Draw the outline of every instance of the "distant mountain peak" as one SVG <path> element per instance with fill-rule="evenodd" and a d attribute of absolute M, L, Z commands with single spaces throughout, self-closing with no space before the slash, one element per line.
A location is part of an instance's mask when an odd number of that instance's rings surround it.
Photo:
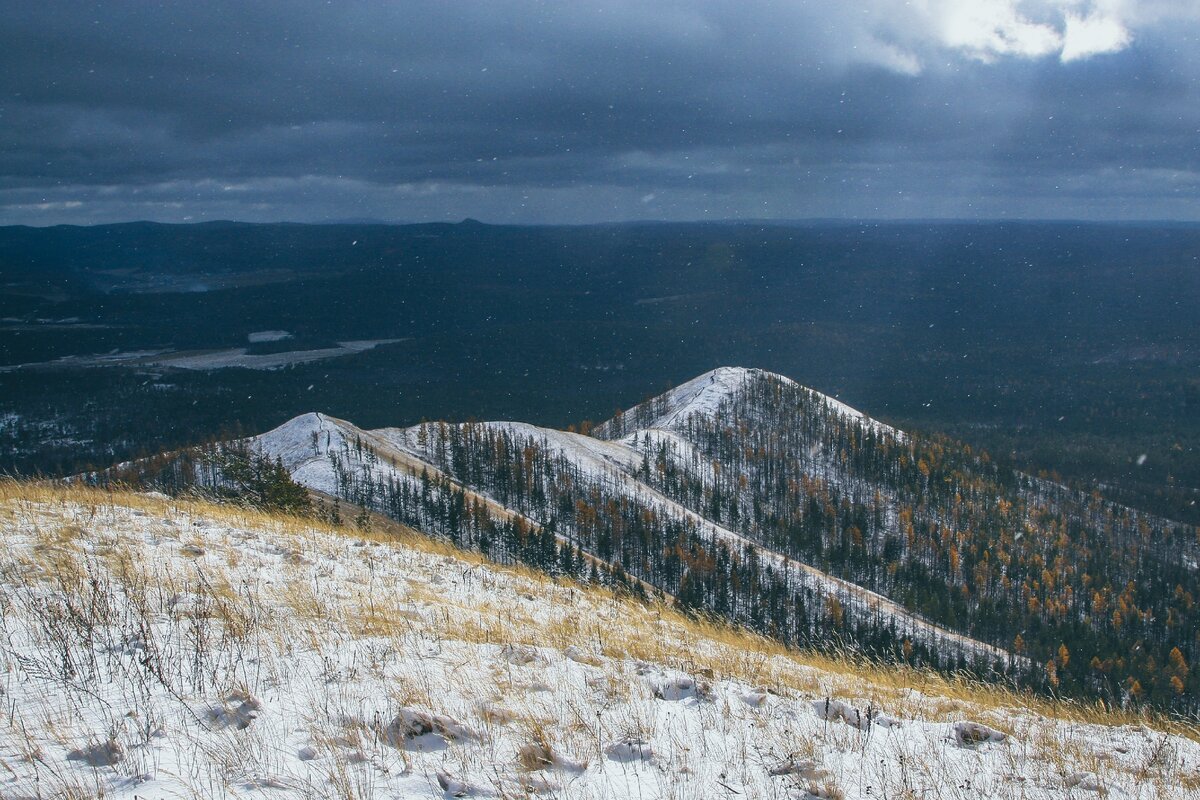
<path fill-rule="evenodd" d="M 712 417 L 720 414 L 723 407 L 736 399 L 755 380 L 765 380 L 794 391 L 800 391 L 822 403 L 827 411 L 844 419 L 870 426 L 877 432 L 903 439 L 902 433 L 827 395 L 799 384 L 786 376 L 758 368 L 723 366 L 704 373 L 673 388 L 656 397 L 622 412 L 619 421 L 615 418 L 596 427 L 593 434 L 600 438 L 621 438 L 641 429 L 665 429 L 681 432 L 690 417 L 697 414 Z"/>

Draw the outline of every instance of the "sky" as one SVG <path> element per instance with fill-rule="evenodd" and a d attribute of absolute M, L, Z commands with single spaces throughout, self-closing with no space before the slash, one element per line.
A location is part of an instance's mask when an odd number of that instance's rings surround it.
<path fill-rule="evenodd" d="M 0 224 L 86 224 L 133 220 L 402 221 L 478 219 L 498 223 L 586 223 L 629 220 L 860 218 L 1200 219 L 1200 0 L 652 0 L 438 0 L 171 2 L 52 2 L 8 3 L 0 28 Z"/>

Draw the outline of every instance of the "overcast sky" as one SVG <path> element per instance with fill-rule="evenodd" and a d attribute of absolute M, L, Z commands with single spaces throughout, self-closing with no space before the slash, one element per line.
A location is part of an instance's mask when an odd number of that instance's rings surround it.
<path fill-rule="evenodd" d="M 188 2 L 48 2 L 8 3 L 0 27 L 0 224 L 214 219 L 319 221 L 364 218 L 404 221 L 473 217 L 494 222 L 587 222 L 638 219 L 869 217 L 1200 219 L 1200 0 L 910 0 L 668 1 L 385 0 Z"/>

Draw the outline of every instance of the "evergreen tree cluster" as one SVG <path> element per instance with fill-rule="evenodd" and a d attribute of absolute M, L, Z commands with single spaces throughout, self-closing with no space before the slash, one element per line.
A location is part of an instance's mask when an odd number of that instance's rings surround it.
<path fill-rule="evenodd" d="M 161 491 L 170 495 L 195 494 L 219 500 L 235 501 L 263 510 L 303 516 L 311 513 L 312 505 L 308 490 L 294 481 L 279 459 L 273 459 L 241 440 L 199 446 L 123 464 L 104 472 L 89 474 L 90 481 L 99 484 L 120 484 Z"/>

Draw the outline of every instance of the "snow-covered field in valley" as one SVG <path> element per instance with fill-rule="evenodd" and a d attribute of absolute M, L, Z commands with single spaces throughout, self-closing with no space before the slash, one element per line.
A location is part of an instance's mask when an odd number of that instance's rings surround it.
<path fill-rule="evenodd" d="M 171 353 L 149 360 L 147 364 L 193 370 L 209 370 L 236 367 L 263 370 L 279 369 L 294 364 L 302 364 L 364 352 L 378 346 L 395 343 L 401 339 L 381 339 L 338 342 L 336 347 L 307 350 L 286 351 L 269 354 L 249 354 L 246 347 L 197 353 Z M 262 338 L 254 339 L 255 334 L 251 334 L 250 342 L 278 341 L 289 337 Z M 263 332 L 269 334 L 282 332 Z"/>
<path fill-rule="evenodd" d="M 1180 729 L 1170 734 L 1129 717 L 1040 702 L 897 668 L 875 669 L 785 650 L 749 635 L 690 622 L 672 612 L 526 572 L 502 569 L 411 533 L 328 528 L 213 506 L 159 498 L 6 484 L 0 492 L 0 798 L 440 798 L 444 797 L 681 798 L 1196 798 L 1200 792 L 1200 743 Z"/>

